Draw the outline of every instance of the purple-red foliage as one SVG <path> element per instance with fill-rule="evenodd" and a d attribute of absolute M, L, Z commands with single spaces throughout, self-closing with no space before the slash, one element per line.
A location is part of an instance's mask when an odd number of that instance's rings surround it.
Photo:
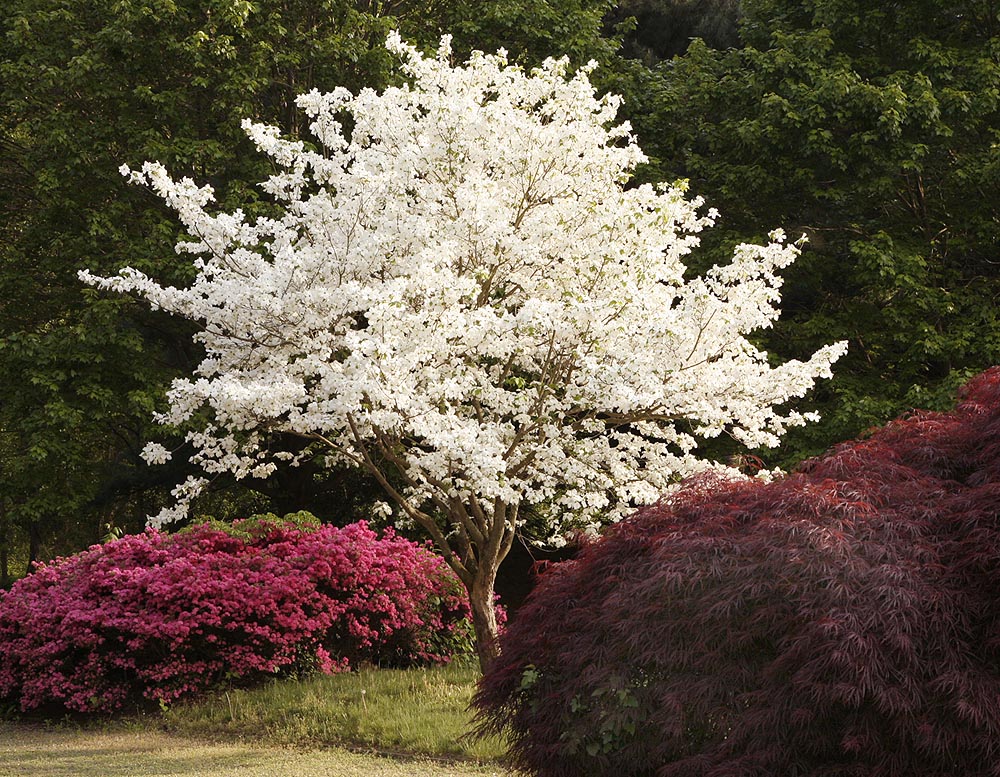
<path fill-rule="evenodd" d="M 698 480 L 616 527 L 577 557 L 547 573 L 502 638 L 502 656 L 483 680 L 476 701 L 482 730 L 509 730 L 515 764 L 536 775 L 657 775 L 661 777 L 829 777 L 983 777 L 1000 775 L 1000 367 L 971 380 L 953 413 L 922 413 L 891 423 L 868 439 L 846 443 L 775 482 Z"/>
<path fill-rule="evenodd" d="M 469 609 L 462 586 L 437 555 L 390 532 L 380 537 L 362 522 L 341 528 L 261 522 L 243 536 L 207 525 L 173 535 L 152 531 L 114 541 L 40 567 L 0 599 L 0 698 L 15 701 L 23 711 L 50 705 L 76 711 L 113 711 L 141 697 L 166 703 L 228 681 L 249 682 L 285 669 L 315 668 L 330 673 L 367 660 L 392 665 L 442 661 L 449 646 L 469 634 Z"/>

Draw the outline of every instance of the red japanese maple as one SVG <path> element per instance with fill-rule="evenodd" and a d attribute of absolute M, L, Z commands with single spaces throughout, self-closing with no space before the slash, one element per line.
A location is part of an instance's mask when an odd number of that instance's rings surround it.
<path fill-rule="evenodd" d="M 663 777 L 807 776 L 972 777 L 1000 774 L 1000 368 L 991 369 L 966 385 L 956 411 L 916 414 L 890 424 L 867 439 L 846 443 L 773 483 L 700 479 L 613 529 L 579 556 L 549 572 L 504 635 L 501 658 L 484 679 L 476 699 L 482 730 L 508 730 L 515 764 L 536 775 L 656 775 Z"/>

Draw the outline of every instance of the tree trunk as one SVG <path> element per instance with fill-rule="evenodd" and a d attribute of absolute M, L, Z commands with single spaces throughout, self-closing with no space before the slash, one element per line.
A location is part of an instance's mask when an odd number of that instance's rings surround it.
<path fill-rule="evenodd" d="M 475 635 L 476 650 L 482 672 L 485 673 L 494 660 L 499 656 L 499 632 L 496 614 L 494 589 L 495 571 L 491 574 L 477 575 L 472 587 L 468 591 Z"/>
<path fill-rule="evenodd" d="M 9 584 L 9 544 L 10 540 L 9 523 L 6 508 L 6 504 L 4 500 L 0 500 L 0 589 L 6 589 Z"/>
<path fill-rule="evenodd" d="M 39 557 L 41 543 L 40 526 L 37 520 L 32 520 L 29 525 L 29 553 L 27 569 L 30 572 Z"/>

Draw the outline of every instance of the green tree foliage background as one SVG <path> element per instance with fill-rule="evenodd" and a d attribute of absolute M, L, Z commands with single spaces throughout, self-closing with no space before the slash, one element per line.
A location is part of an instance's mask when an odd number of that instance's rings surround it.
<path fill-rule="evenodd" d="M 275 124 L 291 135 L 307 135 L 293 98 L 311 89 L 383 87 L 394 73 L 384 38 L 393 27 L 423 45 L 435 46 L 442 31 L 454 31 L 457 51 L 504 46 L 527 62 L 563 50 L 579 61 L 609 57 L 613 47 L 600 36 L 606 0 L 472 2 L 311 0 L 7 0 L 0 8 L 0 460 L 0 504 L 6 517 L 0 544 L 30 542 L 31 556 L 67 551 L 100 539 L 112 525 L 134 530 L 163 502 L 183 467 L 149 469 L 138 457 L 144 442 L 165 435 L 149 421 L 173 375 L 189 371 L 198 360 L 185 325 L 131 303 L 86 290 L 75 275 L 84 266 L 107 274 L 128 263 L 169 282 L 185 282 L 184 264 L 171 259 L 178 234 L 176 219 L 153 196 L 125 184 L 117 168 L 158 159 L 174 173 L 215 185 L 217 199 L 226 207 L 264 208 L 253 186 L 269 172 L 239 127 L 245 116 Z M 329 501 L 347 518 L 365 484 L 339 478 L 316 484 L 308 469 L 270 484 L 257 484 L 264 496 L 239 488 L 208 506 L 215 512 L 273 507 L 280 512 Z"/>
<path fill-rule="evenodd" d="M 780 225 L 791 235 L 807 234 L 809 241 L 802 257 L 786 275 L 782 321 L 765 339 L 765 346 L 781 359 L 804 354 L 822 341 L 849 339 L 851 352 L 836 365 L 836 377 L 813 394 L 824 421 L 791 434 L 779 457 L 770 453 L 768 463 L 789 465 L 913 408 L 943 409 L 967 377 L 1000 361 L 1000 328 L 996 307 L 1000 283 L 1000 5 L 990 0 L 917 0 L 874 4 L 850 0 L 744 0 L 739 16 L 740 46 L 716 48 L 696 39 L 682 56 L 657 63 L 638 76 L 632 113 L 644 149 L 654 157 L 650 178 L 690 178 L 692 187 L 724 216 L 712 239 L 723 244 L 760 237 L 769 227 Z"/>
<path fill-rule="evenodd" d="M 152 195 L 125 184 L 116 169 L 156 158 L 175 173 L 213 184 L 223 206 L 266 209 L 253 184 L 269 172 L 238 126 L 244 116 L 277 124 L 292 136 L 307 134 L 293 97 L 312 88 L 385 86 L 395 73 L 382 41 L 392 27 L 427 48 L 444 32 L 454 33 L 456 55 L 503 46 L 525 64 L 567 52 L 575 63 L 599 59 L 598 82 L 626 96 L 625 110 L 651 160 L 643 175 L 650 180 L 691 179 L 691 189 L 723 213 L 720 227 L 706 235 L 706 263 L 722 260 L 734 242 L 760 239 L 775 226 L 810 237 L 803 255 L 786 276 L 782 321 L 763 340 L 778 360 L 801 357 L 830 340 L 848 338 L 852 350 L 811 400 L 824 422 L 794 432 L 779 453 L 764 453 L 767 464 L 786 466 L 914 407 L 942 408 L 966 377 L 1000 360 L 996 299 L 1000 291 L 1000 4 L 992 0 L 920 0 L 875 4 L 849 0 L 399 0 L 10 0 L 0 5 L 0 567 L 13 546 L 44 557 L 98 540 L 114 526 L 135 531 L 183 476 L 183 464 L 148 469 L 137 454 L 148 439 L 181 443 L 149 420 L 171 378 L 198 363 L 186 325 L 127 301 L 88 290 L 75 277 L 81 266 L 107 274 L 128 263 L 170 282 L 185 282 L 185 265 L 172 259 L 177 223 Z M 264 483 L 221 490 L 203 509 L 218 514 L 306 509 L 349 517 L 365 500 L 367 484 L 346 474 L 324 479 L 308 467 Z"/>

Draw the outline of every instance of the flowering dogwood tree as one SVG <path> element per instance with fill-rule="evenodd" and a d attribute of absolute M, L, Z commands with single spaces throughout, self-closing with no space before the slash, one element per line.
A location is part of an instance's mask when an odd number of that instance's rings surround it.
<path fill-rule="evenodd" d="M 778 270 L 792 262 L 798 250 L 775 231 L 769 246 L 740 245 L 730 263 L 686 282 L 683 259 L 715 216 L 678 188 L 624 185 L 643 157 L 626 124 L 615 124 L 618 97 L 596 97 L 586 68 L 570 75 L 566 60 L 551 60 L 527 74 L 504 56 L 475 53 L 464 66 L 452 66 L 448 37 L 434 57 L 424 57 L 394 34 L 386 44 L 403 59 L 408 84 L 383 91 L 312 93 L 299 97 L 319 146 L 282 138 L 275 128 L 245 121 L 247 134 L 280 168 L 262 187 L 282 205 L 280 217 L 248 220 L 242 212 L 212 213 L 212 189 L 172 178 L 155 162 L 124 174 L 151 187 L 176 210 L 193 240 L 177 246 L 196 255 L 197 277 L 188 289 L 165 287 L 130 267 L 111 279 L 81 272 L 82 279 L 108 289 L 141 294 L 154 306 L 199 322 L 207 355 L 193 378 L 174 381 L 161 423 L 175 425 L 210 420 L 187 435 L 205 472 L 264 477 L 289 453 L 268 453 L 269 434 L 295 434 L 322 447 L 329 460 L 362 466 L 380 481 L 396 510 L 426 530 L 469 591 L 482 664 L 495 656 L 494 580 L 527 510 L 546 517 L 553 535 L 654 500 L 677 479 L 712 465 L 695 457 L 696 438 L 728 433 L 749 446 L 776 445 L 784 430 L 808 419 L 781 406 L 806 392 L 845 349 L 843 343 L 824 347 L 808 360 L 774 366 L 744 338 L 778 316 Z M 179 502 L 153 520 L 179 517 L 205 481 L 193 478 L 174 491 Z M 150 463 L 165 460 L 170 452 L 153 443 L 144 452 Z"/>

